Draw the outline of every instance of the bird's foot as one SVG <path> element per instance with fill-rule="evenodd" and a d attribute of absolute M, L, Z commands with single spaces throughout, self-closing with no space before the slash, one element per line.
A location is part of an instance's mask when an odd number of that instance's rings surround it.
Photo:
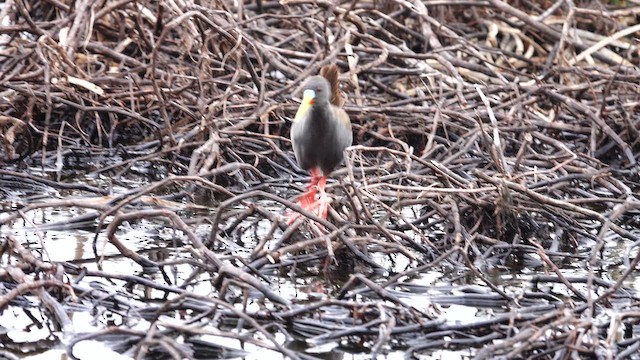
<path fill-rule="evenodd" d="M 318 192 L 310 190 L 300 196 L 296 202 L 298 205 L 306 211 L 310 212 L 322 219 L 326 219 L 327 217 L 329 207 L 331 203 L 331 198 L 323 191 Z M 288 216 L 287 224 L 290 225 L 302 215 L 297 212 L 289 211 Z M 317 199 L 315 194 L 319 195 Z"/>
<path fill-rule="evenodd" d="M 331 202 L 331 198 L 324 192 L 321 192 L 319 197 L 314 204 L 317 208 L 317 212 L 315 212 L 317 216 L 323 219 L 327 219 L 328 210 L 330 206 Z"/>
<path fill-rule="evenodd" d="M 315 197 L 317 192 L 315 186 L 313 187 L 309 187 L 308 191 L 300 195 L 297 199 L 296 204 L 305 210 L 309 210 L 315 201 Z M 293 222 L 299 218 L 301 214 L 293 211 L 290 208 L 287 212 L 287 225 L 291 225 Z"/>

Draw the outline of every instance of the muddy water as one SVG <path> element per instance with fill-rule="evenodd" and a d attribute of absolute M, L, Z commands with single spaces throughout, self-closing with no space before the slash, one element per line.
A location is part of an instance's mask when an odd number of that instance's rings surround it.
<path fill-rule="evenodd" d="M 25 246 L 39 253 L 44 261 L 73 263 L 91 270 L 100 270 L 115 274 L 135 274 L 140 272 L 140 266 L 119 253 L 117 249 L 105 240 L 103 227 L 99 237 L 95 235 L 98 212 L 76 207 L 45 207 L 25 213 L 23 217 L 2 228 L 3 234 L 9 232 Z M 434 299 L 438 302 L 438 317 L 448 323 L 463 324 L 490 318 L 508 310 L 504 308 L 470 303 L 462 297 L 457 301 L 450 296 L 437 301 L 439 294 L 449 293 L 465 295 L 475 292 L 486 293 L 485 283 L 470 272 L 443 268 L 420 273 L 393 290 L 395 294 L 417 310 L 428 311 L 433 305 Z M 42 359 L 65 358 L 63 334 L 44 328 L 33 327 L 33 318 L 44 319 L 48 316 L 40 312 L 37 298 L 25 295 L 21 306 L 31 308 L 29 316 L 17 306 L 11 306 L 0 315 L 2 337 L 13 342 L 13 349 L 25 359 Z M 117 230 L 118 238 L 130 249 L 156 260 L 187 258 L 191 255 L 181 244 L 182 234 L 163 222 L 143 219 L 123 224 Z M 0 203 L 4 216 L 28 204 L 53 199 L 68 199 L 86 196 L 82 191 L 57 190 L 43 185 L 6 181 L 2 185 L 3 194 Z M 274 276 L 271 280 L 277 292 L 286 298 L 302 302 L 323 297 L 327 287 L 314 276 Z M 293 341 L 287 343 L 289 348 L 324 359 L 368 359 L 367 353 L 348 348 L 336 341 L 316 345 Z M 487 272 L 492 283 L 500 286 L 508 293 L 524 292 L 534 276 L 538 275 L 534 269 L 523 267 L 518 270 L 498 268 Z M 101 331 L 111 324 L 120 324 L 131 321 L 122 315 L 104 310 L 98 316 L 85 311 L 69 312 L 76 333 Z M 624 257 L 628 254 L 627 243 L 618 240 L 612 235 L 608 240 L 604 249 L 606 261 L 597 272 L 604 280 L 615 281 L 620 275 Z M 167 295 L 163 292 L 138 286 L 127 287 L 125 282 L 118 280 L 92 279 L 92 286 L 99 286 L 139 300 L 159 301 Z M 230 255 L 244 257 L 269 230 L 269 222 L 250 217 L 245 220 L 247 226 L 255 226 L 255 232 L 245 232 L 240 245 L 230 242 L 225 245 Z M 209 342 L 222 344 L 239 355 L 234 358 L 251 359 L 263 359 L 267 356 L 280 357 L 279 353 L 224 337 L 205 335 L 202 339 Z M 89 358 L 98 351 L 112 359 L 129 358 L 111 350 L 105 342 L 85 341 L 74 347 L 79 358 Z M 399 273 L 411 265 L 406 257 L 379 256 L 375 260 L 391 272 Z M 148 184 L 142 179 L 121 179 L 117 185 L 109 184 L 114 197 Z M 566 259 L 559 264 L 564 277 L 587 277 L 587 270 Z M 435 350 L 430 358 L 439 359 L 457 359 L 473 356 L 472 350 Z M 191 275 L 191 267 L 179 265 L 172 268 L 170 275 L 174 283 L 180 283 Z M 199 281 L 191 288 L 195 293 L 208 294 L 214 291 L 209 281 Z M 550 291 L 560 298 L 571 296 L 562 285 L 551 285 Z M 195 234 L 206 239 L 211 228 L 207 223 L 194 227 Z M 640 277 L 631 275 L 624 285 L 640 291 Z M 403 351 L 392 351 L 379 359 L 403 359 L 405 355 Z M 92 186 L 102 186 L 107 179 L 85 178 L 86 183 Z M 151 325 L 142 319 L 130 327 L 145 331 Z M 407 208 L 402 213 L 409 218 L 415 209 Z M 577 283 L 576 288 L 586 292 L 586 284 Z M 276 338 L 283 343 L 287 340 L 281 334 L 275 333 Z M 277 203 L 266 203 L 267 207 L 279 208 Z M 161 281 L 160 274 L 147 275 Z"/>

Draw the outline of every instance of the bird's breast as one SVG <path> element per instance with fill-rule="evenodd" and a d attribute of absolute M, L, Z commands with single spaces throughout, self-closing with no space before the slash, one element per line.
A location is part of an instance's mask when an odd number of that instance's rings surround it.
<path fill-rule="evenodd" d="M 342 121 L 338 119 L 336 112 L 332 106 L 323 107 L 314 105 L 307 114 L 293 124 L 291 131 L 291 136 L 297 160 L 302 168 L 307 169 L 318 167 L 322 169 L 323 173 L 328 174 L 342 161 L 344 149 L 351 144 L 352 136 L 350 126 Z"/>

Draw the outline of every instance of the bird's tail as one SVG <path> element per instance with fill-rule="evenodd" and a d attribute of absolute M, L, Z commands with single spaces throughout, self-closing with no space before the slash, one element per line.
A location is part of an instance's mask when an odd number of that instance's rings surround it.
<path fill-rule="evenodd" d="M 326 79 L 327 79 L 330 84 L 332 96 L 331 98 L 331 102 L 334 106 L 341 107 L 343 106 L 346 100 L 343 95 L 339 85 L 339 78 L 340 72 L 338 66 L 333 64 L 323 66 L 320 70 L 320 75 Z"/>

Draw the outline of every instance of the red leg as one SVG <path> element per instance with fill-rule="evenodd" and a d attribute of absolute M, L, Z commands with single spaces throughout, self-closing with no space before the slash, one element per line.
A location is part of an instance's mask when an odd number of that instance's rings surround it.
<path fill-rule="evenodd" d="M 321 174 L 321 170 L 317 168 L 313 168 L 310 170 L 311 176 L 310 182 L 307 185 L 307 191 L 297 197 L 296 203 L 304 209 L 308 211 L 312 211 L 316 206 L 316 195 L 318 191 L 319 186 L 319 182 L 324 178 Z M 300 215 L 299 213 L 288 214 L 287 224 L 289 225 L 293 223 Z M 325 177 L 324 183 L 326 183 L 326 179 Z M 324 190 L 324 185 L 322 187 Z"/>
<path fill-rule="evenodd" d="M 311 172 L 312 178 L 306 190 L 308 191 L 298 197 L 297 204 L 304 209 L 312 212 L 322 219 L 326 219 L 331 200 L 325 191 L 327 177 L 321 175 L 319 169 L 312 169 Z M 287 224 L 290 225 L 301 215 L 299 213 L 289 214 Z M 319 194 L 318 199 L 316 199 L 316 194 Z"/>
<path fill-rule="evenodd" d="M 326 193 L 325 189 L 327 178 L 328 177 L 324 176 L 318 181 L 319 197 L 317 201 L 316 199 L 315 205 L 318 209 L 316 213 L 321 219 L 326 219 L 329 207 L 331 200 Z"/>
<path fill-rule="evenodd" d="M 312 168 L 310 171 L 312 177 L 310 181 L 307 185 L 307 192 L 299 196 L 297 202 L 303 208 L 307 209 L 315 202 L 315 198 L 319 187 L 319 183 L 322 179 L 321 173 L 318 168 Z M 325 181 L 326 184 L 326 178 Z"/>
<path fill-rule="evenodd" d="M 308 190 L 311 190 L 312 186 L 315 193 L 316 189 L 316 186 L 319 186 L 319 182 L 323 180 L 324 178 L 324 184 L 326 184 L 326 177 L 322 175 L 322 174 L 319 168 L 314 168 L 310 170 L 310 172 L 312 177 L 309 184 L 308 185 Z M 321 186 L 324 188 L 324 185 Z"/>

